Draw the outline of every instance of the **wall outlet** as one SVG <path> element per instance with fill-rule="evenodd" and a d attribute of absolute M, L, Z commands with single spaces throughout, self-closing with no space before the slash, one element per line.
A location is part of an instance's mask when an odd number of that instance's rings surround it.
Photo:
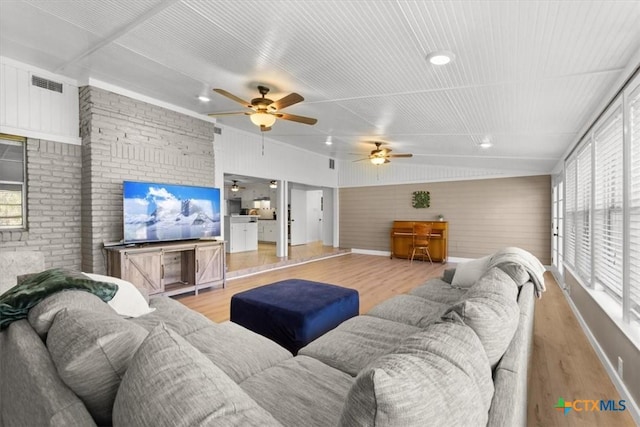
<path fill-rule="evenodd" d="M 618 357 L 617 370 L 618 375 L 622 380 L 623 376 L 623 359 L 620 357 Z"/>

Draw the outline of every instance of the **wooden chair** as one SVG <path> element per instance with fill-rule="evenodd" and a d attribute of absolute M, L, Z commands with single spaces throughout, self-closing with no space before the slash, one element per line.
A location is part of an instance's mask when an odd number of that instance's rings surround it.
<path fill-rule="evenodd" d="M 412 263 L 417 250 L 421 250 L 423 261 L 426 254 L 431 264 L 433 264 L 429 251 L 429 243 L 431 235 L 432 229 L 432 224 L 416 223 L 413 226 L 413 231 L 412 250 L 411 259 L 410 263 Z"/>

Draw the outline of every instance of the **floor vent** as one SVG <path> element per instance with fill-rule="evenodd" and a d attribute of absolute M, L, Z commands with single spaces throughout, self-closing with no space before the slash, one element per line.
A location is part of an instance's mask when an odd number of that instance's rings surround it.
<path fill-rule="evenodd" d="M 32 75 L 32 85 L 35 86 L 60 93 L 63 93 L 63 84 L 40 77 Z"/>

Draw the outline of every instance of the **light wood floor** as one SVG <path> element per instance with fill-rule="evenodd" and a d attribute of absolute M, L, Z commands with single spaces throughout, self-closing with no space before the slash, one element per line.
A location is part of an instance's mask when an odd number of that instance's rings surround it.
<path fill-rule="evenodd" d="M 620 400 L 619 396 L 574 316 L 552 275 L 547 273 L 546 278 L 547 292 L 535 303 L 534 346 L 528 391 L 529 400 L 528 417 L 528 426 L 636 426 L 628 412 L 580 412 L 572 411 L 566 415 L 553 408 L 559 397 L 569 401 L 581 399 L 598 400 Z M 360 296 L 360 312 L 365 313 L 375 305 L 392 296 L 404 293 L 425 282 L 428 278 L 441 276 L 443 270 L 454 265 L 414 262 L 412 266 L 405 260 L 357 254 L 350 254 L 229 281 L 226 288 L 202 292 L 197 296 L 187 296 L 179 298 L 181 302 L 217 322 L 229 320 L 230 299 L 235 293 L 291 277 L 330 283 L 359 290 Z"/>

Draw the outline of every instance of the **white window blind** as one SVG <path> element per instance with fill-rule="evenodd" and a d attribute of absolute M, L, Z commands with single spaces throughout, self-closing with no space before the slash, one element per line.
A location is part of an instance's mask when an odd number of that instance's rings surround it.
<path fill-rule="evenodd" d="M 591 172 L 592 168 L 591 161 L 591 141 L 583 147 L 577 157 L 576 192 L 576 213 L 575 217 L 576 241 L 576 256 L 575 267 L 579 275 L 590 284 L 591 276 L 591 227 L 590 223 L 591 207 Z"/>
<path fill-rule="evenodd" d="M 629 183 L 630 189 L 629 193 L 630 237 L 630 297 L 631 309 L 636 316 L 640 316 L 640 86 L 630 95 L 629 133 L 630 131 L 630 170 Z"/>
<path fill-rule="evenodd" d="M 575 222 L 576 210 L 576 161 L 575 157 L 568 161 L 565 167 L 565 234 L 565 255 L 564 259 L 570 266 L 575 267 L 576 221 Z"/>
<path fill-rule="evenodd" d="M 622 108 L 618 106 L 594 133 L 595 154 L 594 189 L 594 220 L 593 227 L 594 273 L 595 283 L 600 285 L 615 298 L 622 302 L 623 292 L 623 169 L 623 133 Z"/>

